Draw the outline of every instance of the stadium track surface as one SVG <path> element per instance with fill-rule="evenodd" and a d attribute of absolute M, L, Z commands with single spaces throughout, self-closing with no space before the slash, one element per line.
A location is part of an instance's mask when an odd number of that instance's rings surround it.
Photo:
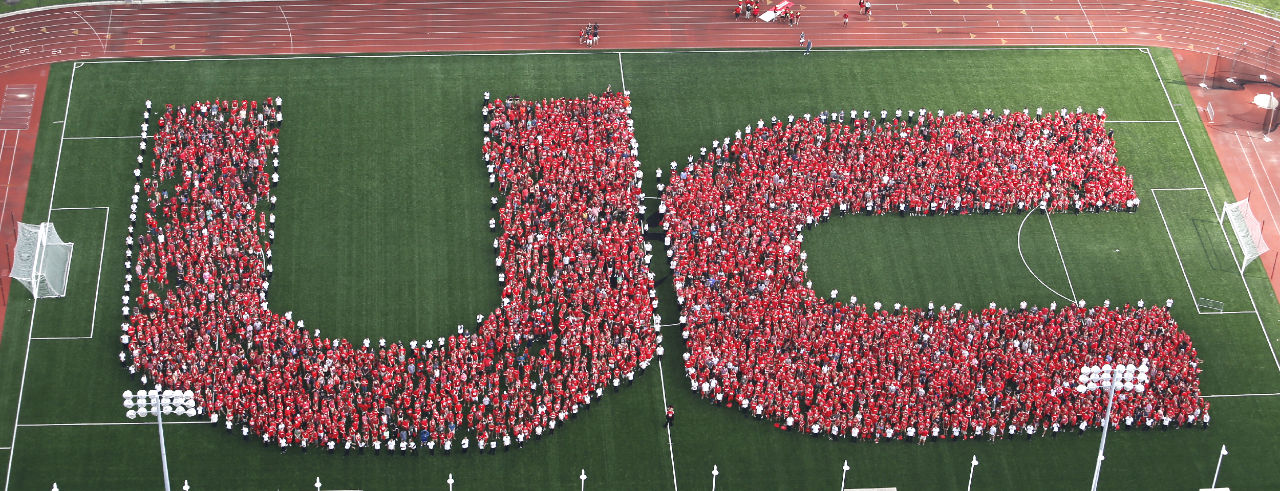
<path fill-rule="evenodd" d="M 820 48 L 908 46 L 991 47 L 1129 45 L 1173 48 L 1188 81 L 1197 78 L 1211 52 L 1233 53 L 1243 45 L 1272 46 L 1280 36 L 1280 21 L 1232 7 L 1196 1 L 1156 0 L 1075 0 L 1020 1 L 944 0 L 875 4 L 872 16 L 858 15 L 855 1 L 801 0 L 802 14 L 798 27 L 733 19 L 734 0 L 592 2 L 587 0 L 480 0 L 461 2 L 370 1 L 351 3 L 324 1 L 228 1 L 209 3 L 84 3 L 19 11 L 0 16 L 0 85 L 38 84 L 31 130 L 4 131 L 0 147 L 0 173 L 6 174 L 0 243 L 14 244 L 12 216 L 21 220 L 49 63 L 86 59 L 312 54 L 529 50 L 586 50 L 798 48 L 796 42 L 801 31 Z M 1214 100 L 1216 107 L 1237 107 L 1236 114 L 1220 110 L 1228 124 L 1206 125 L 1238 199 L 1256 190 L 1276 206 L 1253 203 L 1257 218 L 1280 224 L 1280 195 L 1269 181 L 1252 176 L 1280 175 L 1280 144 L 1256 138 L 1258 123 L 1248 125 L 1248 107 L 1238 100 L 1252 98 L 1254 91 L 1201 90 L 1189 83 L 1198 106 Z M 601 43 L 591 49 L 577 43 L 579 28 L 589 23 L 601 24 Z M 1265 232 L 1270 243 L 1280 246 L 1280 226 L 1272 226 Z M 10 279 L 5 277 L 0 294 L 7 297 Z M 849 27 L 841 27 L 842 14 L 851 13 Z M 1272 285 L 1280 287 L 1280 274 Z"/>

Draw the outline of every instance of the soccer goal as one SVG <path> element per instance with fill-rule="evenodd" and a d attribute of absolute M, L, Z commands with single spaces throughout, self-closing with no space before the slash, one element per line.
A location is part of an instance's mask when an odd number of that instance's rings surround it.
<path fill-rule="evenodd" d="M 65 297 L 67 283 L 74 244 L 62 241 L 58 235 L 52 222 L 37 224 L 19 223 L 14 262 L 10 277 L 22 284 L 37 298 Z"/>
<path fill-rule="evenodd" d="M 1220 224 L 1225 220 L 1229 220 L 1231 224 L 1236 237 L 1243 251 L 1244 259 L 1240 264 L 1240 271 L 1243 272 L 1245 267 L 1253 260 L 1257 258 L 1262 254 L 1270 250 L 1262 235 L 1262 225 L 1252 213 L 1247 199 L 1233 203 L 1226 203 L 1219 219 Z"/>

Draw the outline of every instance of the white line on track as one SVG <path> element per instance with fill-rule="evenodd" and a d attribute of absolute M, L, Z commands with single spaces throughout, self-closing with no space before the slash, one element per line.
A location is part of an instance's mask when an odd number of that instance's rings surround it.
<path fill-rule="evenodd" d="M 1275 221 L 1275 217 L 1271 201 L 1263 190 L 1263 181 L 1259 179 L 1253 165 L 1253 161 L 1248 156 L 1248 151 L 1243 144 L 1243 140 L 1237 131 L 1232 131 L 1237 140 L 1240 149 L 1252 176 L 1258 188 L 1267 212 L 1267 216 L 1271 218 L 1274 227 Z M 1263 162 L 1259 159 L 1259 164 L 1263 169 L 1265 174 L 1266 170 Z M 1275 192 L 1274 184 L 1271 191 Z M 1266 181 L 1270 181 L 1269 174 Z"/>
<path fill-rule="evenodd" d="M 9 166 L 8 174 L 5 186 L 7 198 L 7 191 L 10 187 L 12 183 L 12 176 L 16 158 L 17 148 L 17 136 L 15 136 L 14 143 L 14 149 Z M 7 215 L 7 206 L 10 200 L 4 199 L 3 204 L 0 204 L 0 224 Z M 4 129 L 4 133 L 0 140 L 0 157 L 2 157 L 4 145 L 7 141 L 9 131 Z M 17 130 L 19 136 L 21 130 Z"/>
<path fill-rule="evenodd" d="M 288 32 L 290 41 L 290 53 L 294 53 L 294 44 L 292 32 L 290 24 L 287 16 L 284 11 L 282 7 L 277 6 L 286 24 L 286 28 Z"/>

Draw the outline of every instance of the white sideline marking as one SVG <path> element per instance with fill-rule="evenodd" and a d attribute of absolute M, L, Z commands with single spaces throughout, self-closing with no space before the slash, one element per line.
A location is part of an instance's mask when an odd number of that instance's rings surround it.
<path fill-rule="evenodd" d="M 131 136 L 101 136 L 79 137 L 65 137 L 66 140 L 81 140 L 104 139 L 139 139 L 141 135 L 133 135 Z M 148 134 L 149 139 L 154 137 Z"/>
<path fill-rule="evenodd" d="M 665 427 L 668 439 L 668 447 L 672 470 L 674 491 L 678 491 L 678 484 L 674 454 L 674 447 L 671 432 L 671 427 Z M 665 377 L 664 368 L 660 357 L 658 361 L 661 387 L 663 400 L 662 409 L 664 413 L 668 405 L 668 401 L 665 389 Z M 625 72 L 622 59 L 622 52 L 618 52 L 618 57 L 622 89 L 625 93 L 627 89 L 625 83 Z M 659 197 L 652 197 L 655 199 L 662 199 Z M 672 325 L 680 325 L 677 323 Z M 669 325 L 663 325 L 664 327 Z"/>
<path fill-rule="evenodd" d="M 1105 123 L 1177 123 L 1177 121 L 1169 120 L 1168 121 L 1162 120 L 1134 120 L 1122 121 L 1120 120 L 1114 121 L 1109 120 Z"/>
<path fill-rule="evenodd" d="M 1146 48 L 1139 49 L 1147 53 L 1156 73 L 1161 87 L 1164 92 L 1172 114 L 1177 122 L 1190 156 L 1202 182 L 1203 189 L 1209 199 L 1216 220 L 1219 215 L 1211 193 L 1208 189 L 1204 176 L 1177 112 L 1159 69 L 1150 50 Z M 1240 278 L 1245 288 L 1257 319 L 1264 334 L 1264 338 L 1278 370 L 1280 370 L 1280 359 L 1277 355 L 1269 334 L 1257 306 L 1252 291 L 1244 274 L 1244 269 L 1239 267 L 1239 260 L 1236 255 L 1234 248 L 1230 246 L 1231 242 L 1225 229 L 1225 224 L 1219 222 L 1222 233 L 1239 271 Z M 1176 253 L 1176 244 L 1173 244 L 1171 232 L 1170 239 Z M 1153 189 L 1153 196 L 1156 194 Z M 1185 278 L 1185 268 L 1183 272 Z M 1190 283 L 1188 278 L 1188 287 Z M 1179 257 L 1180 267 L 1181 262 Z"/>
<path fill-rule="evenodd" d="M 668 435 L 669 454 L 671 459 L 673 476 L 673 487 L 675 491 L 678 491 L 678 484 L 676 476 L 676 471 L 674 457 L 673 444 L 670 427 L 666 427 L 667 437 Z M 663 411 L 665 411 L 668 404 L 665 388 L 665 377 L 661 357 L 658 361 L 659 366 L 660 380 L 663 398 Z"/>
<path fill-rule="evenodd" d="M 1171 234 L 1171 230 L 1163 213 L 1161 204 L 1158 199 L 1157 189 L 1152 189 L 1151 191 L 1159 214 L 1165 227 L 1180 268 L 1185 280 L 1192 299 L 1196 298 L 1194 291 L 1190 282 L 1189 277 L 1181 260 L 1176 244 Z M 1201 310 L 1198 304 L 1195 305 L 1198 314 L 1205 314 Z"/>
<path fill-rule="evenodd" d="M 1280 393 L 1257 393 L 1255 394 L 1231 394 L 1209 395 L 1202 395 L 1201 398 L 1223 398 L 1246 397 L 1257 397 L 1276 396 L 1280 396 Z"/>
<path fill-rule="evenodd" d="M 622 56 L 622 52 L 618 52 L 618 58 L 620 69 L 621 83 L 624 94 L 626 92 L 625 77 L 625 72 L 623 67 Z"/>
<path fill-rule="evenodd" d="M 234 61 L 348 59 L 419 58 L 480 56 L 542 56 L 549 55 L 572 56 L 585 56 L 602 54 L 594 51 L 538 51 L 540 52 L 464 53 L 449 53 L 343 54 L 297 56 L 284 55 L 268 56 L 173 58 L 149 58 L 90 60 L 76 63 L 79 65 L 92 64 L 145 63 L 223 61 Z M 849 48 L 823 49 L 824 52 L 932 51 L 995 51 L 999 50 L 1022 51 L 1068 51 L 1081 50 L 1094 51 L 1098 50 L 1107 51 L 1135 50 L 1147 52 L 1146 48 L 1090 46 L 1033 46 L 946 48 Z M 677 50 L 655 51 L 620 51 L 616 53 L 631 54 L 721 53 L 726 54 L 757 53 L 783 53 L 800 51 L 796 49 L 779 49 L 727 50 Z M 258 1 L 256 0 L 222 0 L 226 1 Z"/>
<path fill-rule="evenodd" d="M 12 449 L 16 445 L 16 441 L 21 413 L 22 400 L 25 389 L 25 377 L 28 367 L 31 343 L 34 330 L 34 321 L 38 303 L 38 299 L 33 299 L 31 317 L 29 322 L 28 339 L 25 351 L 19 391 L 15 412 L 15 423 L 11 438 L 9 457 L 7 466 L 4 490 L 8 491 L 11 480 L 13 458 L 15 453 Z M 47 222 L 53 210 L 53 196 L 56 189 L 56 179 L 62 151 L 62 142 L 65 137 L 66 121 L 68 116 L 76 71 L 84 63 L 74 63 L 72 72 L 69 80 L 68 91 L 60 140 L 51 192 L 49 208 L 46 220 Z"/>
<path fill-rule="evenodd" d="M 1016 235 L 1018 252 L 1024 264 L 1024 266 L 1040 284 L 1053 293 L 1064 299 L 1072 302 L 1076 302 L 1076 300 L 1066 296 L 1049 286 L 1031 269 L 1022 251 L 1021 242 L 1021 236 L 1023 227 L 1028 219 L 1031 217 L 1032 213 L 1028 213 L 1024 218 L 1020 225 Z"/>
<path fill-rule="evenodd" d="M 119 426 L 142 425 L 158 425 L 159 423 L 155 421 L 142 421 L 140 422 L 98 422 L 76 423 L 56 423 L 34 424 L 25 424 L 17 425 L 20 427 L 58 427 L 91 426 Z M 179 424 L 210 424 L 210 421 L 204 421 L 197 420 L 193 421 L 181 421 L 164 423 L 168 425 Z"/>
<path fill-rule="evenodd" d="M 1069 286 L 1073 299 L 1077 299 L 1078 297 L 1075 292 L 1071 278 L 1065 262 L 1065 258 L 1059 243 L 1057 235 L 1051 219 L 1051 214 L 1047 213 L 1045 215 L 1049 223 L 1052 234 L 1054 238 L 1055 244 L 1058 250 L 1059 254 Z"/>

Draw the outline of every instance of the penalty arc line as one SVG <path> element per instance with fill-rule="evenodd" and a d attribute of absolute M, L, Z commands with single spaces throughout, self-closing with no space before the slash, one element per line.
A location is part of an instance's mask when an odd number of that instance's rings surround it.
<path fill-rule="evenodd" d="M 1030 267 L 1022 251 L 1021 242 L 1021 237 L 1023 228 L 1027 220 L 1031 217 L 1032 213 L 1029 212 L 1022 221 L 1019 227 L 1016 235 L 1018 252 L 1023 263 L 1026 268 L 1039 283 L 1051 292 L 1066 300 L 1075 302 L 1075 300 L 1064 295 L 1046 284 Z"/>

